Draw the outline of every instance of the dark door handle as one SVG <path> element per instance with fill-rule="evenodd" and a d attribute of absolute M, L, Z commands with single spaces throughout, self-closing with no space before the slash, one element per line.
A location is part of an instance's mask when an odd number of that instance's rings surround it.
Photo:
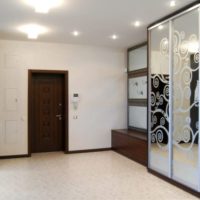
<path fill-rule="evenodd" d="M 58 118 L 60 119 L 58 120 L 62 120 L 62 116 L 63 115 L 59 114 L 55 116 Z"/>

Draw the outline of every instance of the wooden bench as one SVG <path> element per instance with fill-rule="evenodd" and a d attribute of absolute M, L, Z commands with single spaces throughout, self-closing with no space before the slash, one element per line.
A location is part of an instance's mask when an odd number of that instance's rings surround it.
<path fill-rule="evenodd" d="M 147 166 L 148 158 L 148 150 L 147 133 L 144 133 L 132 130 L 125 129 L 121 129 L 119 130 L 112 130 L 112 149 L 118 153 L 119 153 L 143 165 Z"/>

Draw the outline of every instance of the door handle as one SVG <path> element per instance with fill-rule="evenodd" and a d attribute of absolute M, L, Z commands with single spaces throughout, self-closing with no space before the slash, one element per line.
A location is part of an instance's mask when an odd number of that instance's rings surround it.
<path fill-rule="evenodd" d="M 62 116 L 63 115 L 59 114 L 55 116 L 58 118 L 59 118 L 60 122 L 62 120 Z"/>

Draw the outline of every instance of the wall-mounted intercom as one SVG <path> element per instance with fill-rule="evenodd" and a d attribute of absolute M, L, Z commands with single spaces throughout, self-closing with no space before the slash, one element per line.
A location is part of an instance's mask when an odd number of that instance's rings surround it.
<path fill-rule="evenodd" d="M 79 94 L 78 93 L 74 93 L 72 97 L 72 103 L 75 110 L 77 110 L 79 101 L 80 101 Z"/>

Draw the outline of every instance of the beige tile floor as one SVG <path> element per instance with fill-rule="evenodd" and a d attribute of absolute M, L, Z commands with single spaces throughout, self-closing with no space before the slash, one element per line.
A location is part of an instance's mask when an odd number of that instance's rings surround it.
<path fill-rule="evenodd" d="M 107 151 L 107 152 L 76 154 L 66 155 L 60 152 L 52 153 L 36 154 L 29 158 L 6 160 L 0 160 L 0 200 L 196 200 L 199 199 L 177 188 L 154 176 L 146 172 L 146 168 L 112 151 Z"/>

